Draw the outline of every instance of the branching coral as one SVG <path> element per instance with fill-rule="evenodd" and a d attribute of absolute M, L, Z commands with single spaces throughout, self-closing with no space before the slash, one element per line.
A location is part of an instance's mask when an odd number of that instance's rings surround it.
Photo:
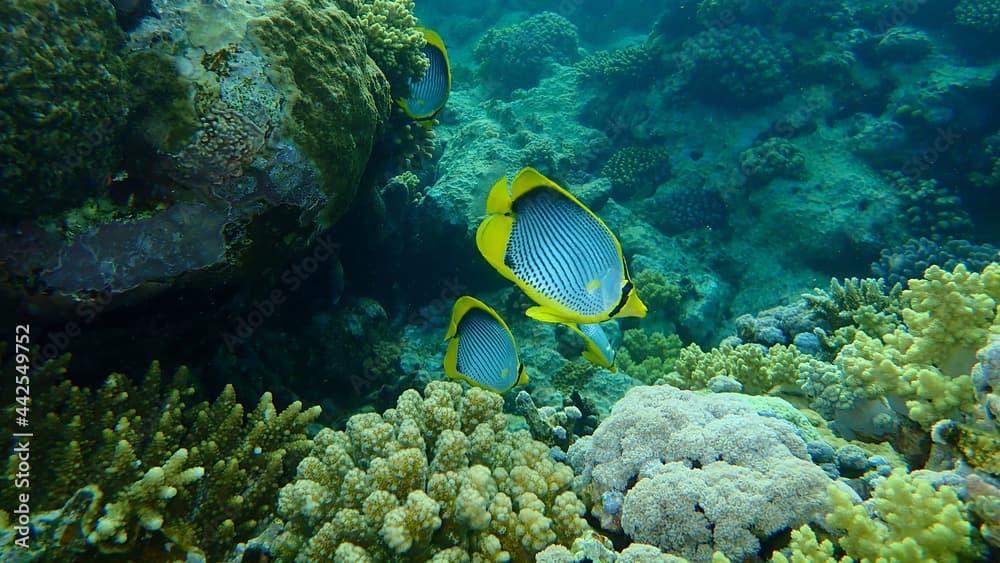
<path fill-rule="evenodd" d="M 305 426 L 319 415 L 319 406 L 304 410 L 298 402 L 279 413 L 267 393 L 247 417 L 229 385 L 214 403 L 189 404 L 194 392 L 186 369 L 180 369 L 169 384 L 163 384 L 158 363 L 152 365 L 140 386 L 120 374 L 112 374 L 97 392 L 78 387 L 63 379 L 68 356 L 37 369 L 32 382 L 41 391 L 33 396 L 32 411 L 45 414 L 33 420 L 32 477 L 46 486 L 32 492 L 34 547 L 49 556 L 73 561 L 111 552 L 139 558 L 145 552 L 168 549 L 173 553 L 219 560 L 235 543 L 250 538 L 273 508 L 278 488 L 292 477 L 296 463 L 305 456 L 312 444 L 305 436 Z M 0 494 L 8 507 L 17 489 L 6 485 Z M 18 457 L 10 456 L 5 480 L 12 480 Z M 13 412 L 2 411 L 0 421 L 6 425 L 12 421 Z"/>
<path fill-rule="evenodd" d="M 871 335 L 880 336 L 892 331 L 900 325 L 901 319 L 899 313 L 903 304 L 901 297 L 903 289 L 899 282 L 887 289 L 883 279 L 871 279 L 845 278 L 842 282 L 836 278 L 831 278 L 829 290 L 816 289 L 801 296 L 811 308 L 818 312 L 834 330 L 850 327 L 854 330 L 861 330 Z"/>
<path fill-rule="evenodd" d="M 553 542 L 569 543 L 586 529 L 583 505 L 568 487 L 573 475 L 569 467 L 551 460 L 548 446 L 533 440 L 525 431 L 508 434 L 500 396 L 477 388 L 463 392 L 457 383 L 436 381 L 427 385 L 423 396 L 411 388 L 398 397 L 397 407 L 380 415 L 372 413 L 352 416 L 344 432 L 325 430 L 315 437 L 315 450 L 299 464 L 297 481 L 281 489 L 277 514 L 285 521 L 283 530 L 271 544 L 271 553 L 283 560 L 321 560 L 348 553 L 356 559 L 414 561 L 449 560 L 474 558 L 493 561 L 524 560 Z"/>
<path fill-rule="evenodd" d="M 682 342 L 676 334 L 665 335 L 659 332 L 648 334 L 641 329 L 631 329 L 624 332 L 622 346 L 616 359 L 617 366 L 625 373 L 648 384 L 652 384 L 658 380 L 663 379 L 675 384 L 671 376 L 682 347 Z"/>
<path fill-rule="evenodd" d="M 704 353 L 695 343 L 681 350 L 675 367 L 687 388 L 695 389 L 704 387 L 711 378 L 718 376 L 730 377 L 741 383 L 745 392 L 749 394 L 763 394 L 786 387 L 796 387 L 798 366 L 807 359 L 795 347 L 776 344 L 769 348 L 756 344 L 742 344 L 735 347 L 725 344 Z"/>
<path fill-rule="evenodd" d="M 402 96 L 407 90 L 407 79 L 418 80 L 424 75 L 429 63 L 422 50 L 426 42 L 421 31 L 416 28 L 417 20 L 413 13 L 415 2 L 411 0 L 343 0 L 346 9 L 352 10 L 361 26 L 367 39 L 368 54 L 385 74 L 395 92 Z"/>
<path fill-rule="evenodd" d="M 852 497 L 846 492 L 831 484 L 829 492 L 832 511 L 825 517 L 828 525 L 846 532 L 837 542 L 847 555 L 857 560 L 880 561 L 935 561 L 943 563 L 959 561 L 972 554 L 971 527 L 967 519 L 965 506 L 951 486 L 942 486 L 936 489 L 929 483 L 902 472 L 894 472 L 891 476 L 879 481 L 873 496 L 875 519 L 864 505 L 853 504 Z"/>
<path fill-rule="evenodd" d="M 1000 299 L 1000 264 L 993 263 L 978 273 L 970 273 L 961 263 L 950 273 L 934 266 L 927 270 L 923 279 L 910 280 L 910 289 L 903 292 L 902 297 L 910 306 L 900 311 L 905 325 L 878 339 L 858 331 L 853 343 L 845 347 L 837 357 L 837 365 L 845 372 L 847 384 L 859 388 L 869 399 L 885 395 L 905 401 L 910 418 L 928 429 L 937 420 L 969 414 L 975 407 L 975 395 L 970 374 L 977 349 L 987 344 L 990 334 L 998 332 L 998 303 Z"/>

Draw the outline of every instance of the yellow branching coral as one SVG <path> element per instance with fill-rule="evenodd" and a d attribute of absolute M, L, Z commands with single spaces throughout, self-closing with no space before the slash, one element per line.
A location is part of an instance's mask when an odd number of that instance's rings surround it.
<path fill-rule="evenodd" d="M 457 383 L 437 381 L 427 385 L 423 394 L 408 389 L 398 398 L 397 407 L 380 414 L 354 415 L 344 431 L 322 430 L 316 437 L 314 451 L 299 464 L 298 480 L 281 489 L 276 513 L 284 520 L 283 530 L 271 544 L 271 553 L 282 560 L 339 560 L 456 561 L 469 559 L 495 561 L 529 560 L 535 553 L 556 542 L 570 543 L 588 527 L 582 516 L 586 508 L 569 487 L 574 474 L 568 466 L 553 461 L 545 444 L 532 440 L 526 431 L 508 433 L 500 396 L 474 387 L 464 392 Z"/>
<path fill-rule="evenodd" d="M 832 510 L 825 519 L 829 525 L 847 533 L 837 541 L 846 554 L 856 560 L 875 562 L 904 561 L 933 561 L 939 563 L 955 562 L 972 553 L 971 526 L 967 519 L 965 505 L 950 486 L 942 486 L 936 489 L 927 481 L 915 479 L 909 474 L 898 471 L 879 482 L 873 495 L 875 519 L 864 505 L 854 505 L 850 494 L 834 485 L 829 486 L 830 499 Z"/>
<path fill-rule="evenodd" d="M 970 374 L 977 350 L 988 343 L 990 334 L 999 331 L 998 304 L 1000 300 L 1000 263 L 987 266 L 981 273 L 971 273 L 960 263 L 951 274 L 935 266 L 928 268 L 923 279 L 911 280 L 902 298 L 910 304 L 900 312 L 905 325 L 879 338 L 874 338 L 863 332 L 856 333 L 853 342 L 841 351 L 835 363 L 844 371 L 846 385 L 860 389 L 869 399 L 887 395 L 905 401 L 911 419 L 928 428 L 938 420 L 971 412 L 975 406 L 975 395 Z"/>
<path fill-rule="evenodd" d="M 344 0 L 340 3 L 347 5 L 346 9 L 353 9 L 367 39 L 368 54 L 373 59 L 389 80 L 394 92 L 402 94 L 400 89 L 406 86 L 407 79 L 419 80 L 426 71 L 429 62 L 422 50 L 426 43 L 422 32 L 416 28 L 417 20 L 413 13 L 415 2 L 411 0 Z"/>
<path fill-rule="evenodd" d="M 769 348 L 756 344 L 742 344 L 737 346 L 723 345 L 704 353 L 695 343 L 681 350 L 675 367 L 685 384 L 684 388 L 696 389 L 704 387 L 710 379 L 716 376 L 728 376 L 742 383 L 746 394 L 762 394 L 784 387 L 797 387 L 798 365 L 808 360 L 795 347 L 777 344 Z"/>

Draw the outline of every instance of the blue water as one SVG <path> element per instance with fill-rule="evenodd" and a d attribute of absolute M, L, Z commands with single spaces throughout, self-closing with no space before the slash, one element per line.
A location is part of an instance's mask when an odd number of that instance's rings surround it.
<path fill-rule="evenodd" d="M 0 558 L 6 561 L 453 561 L 713 560 L 762 561 L 800 556 L 909 561 L 994 561 L 1000 554 L 1000 4 L 974 0 L 721 0 L 506 2 L 351 0 L 3 0 L 0 100 L 0 320 L 4 325 L 2 426 L 9 439 L 9 468 L 0 491 Z M 498 317 L 493 340 L 456 337 L 463 314 L 452 307 L 463 294 L 482 300 Z M 515 174 L 533 167 L 577 227 L 519 192 Z M 504 375 L 445 373 L 448 347 L 472 366 L 507 366 Z M 597 291 L 602 311 L 574 310 Z M 515 251 L 496 224 L 519 230 Z M 517 382 L 502 394 L 477 381 Z M 591 281 L 588 265 L 615 265 Z"/>

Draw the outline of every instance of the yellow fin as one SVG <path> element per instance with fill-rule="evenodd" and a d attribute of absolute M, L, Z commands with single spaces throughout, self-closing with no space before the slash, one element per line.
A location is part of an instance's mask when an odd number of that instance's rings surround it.
<path fill-rule="evenodd" d="M 634 288 L 631 289 L 623 307 L 613 316 L 618 317 L 629 317 L 642 318 L 646 316 L 647 312 L 647 308 L 643 302 L 640 299 Z"/>
<path fill-rule="evenodd" d="M 508 187 L 508 177 L 504 176 L 493 185 L 488 193 L 486 205 L 486 214 L 490 215 L 495 214 L 503 214 L 511 211 L 512 201 Z"/>
<path fill-rule="evenodd" d="M 529 378 L 523 365 L 519 363 L 519 376 L 514 386 L 524 385 L 529 383 Z"/>
<path fill-rule="evenodd" d="M 580 316 L 570 317 L 544 306 L 534 306 L 529 308 L 525 311 L 525 315 L 540 322 L 569 324 L 576 323 L 591 323 L 607 319 L 591 319 Z"/>
<path fill-rule="evenodd" d="M 514 218 L 509 215 L 494 214 L 486 218 L 477 229 L 476 238 L 477 247 L 484 258 L 502 275 L 512 281 L 517 281 L 515 275 L 504 262 L 507 246 L 513 226 Z"/>

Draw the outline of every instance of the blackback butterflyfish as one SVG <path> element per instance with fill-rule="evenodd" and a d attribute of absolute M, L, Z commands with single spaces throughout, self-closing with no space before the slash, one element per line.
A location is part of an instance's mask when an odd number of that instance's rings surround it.
<path fill-rule="evenodd" d="M 568 324 L 567 326 L 585 340 L 586 347 L 581 355 L 592 364 L 608 369 L 613 372 L 617 372 L 615 365 L 615 350 L 600 324 L 593 323 L 589 324 Z"/>
<path fill-rule="evenodd" d="M 534 169 L 526 166 L 508 183 L 507 177 L 500 179 L 489 191 L 486 207 L 487 218 L 478 227 L 476 241 L 481 254 L 503 276 L 518 285 L 537 305 L 526 310 L 527 316 L 541 321 L 571 324 L 592 324 L 618 317 L 645 317 L 646 309 L 636 292 L 618 239 L 601 219 L 567 191 Z"/>
<path fill-rule="evenodd" d="M 494 310 L 482 302 L 470 296 L 461 296 L 454 304 L 450 323 L 445 339 L 448 343 L 444 361 L 444 368 L 448 377 L 465 381 L 469 384 L 502 393 L 529 381 L 518 355 L 515 340 L 508 326 Z"/>
<path fill-rule="evenodd" d="M 423 48 L 423 53 L 429 58 L 429 65 L 422 78 L 418 81 L 409 80 L 410 95 L 406 98 L 400 98 L 398 102 L 406 114 L 415 120 L 424 121 L 432 119 L 444 106 L 450 94 L 451 86 L 451 78 L 450 65 L 446 49 L 442 39 L 435 31 L 426 28 L 418 27 L 426 39 L 426 44 Z"/>

